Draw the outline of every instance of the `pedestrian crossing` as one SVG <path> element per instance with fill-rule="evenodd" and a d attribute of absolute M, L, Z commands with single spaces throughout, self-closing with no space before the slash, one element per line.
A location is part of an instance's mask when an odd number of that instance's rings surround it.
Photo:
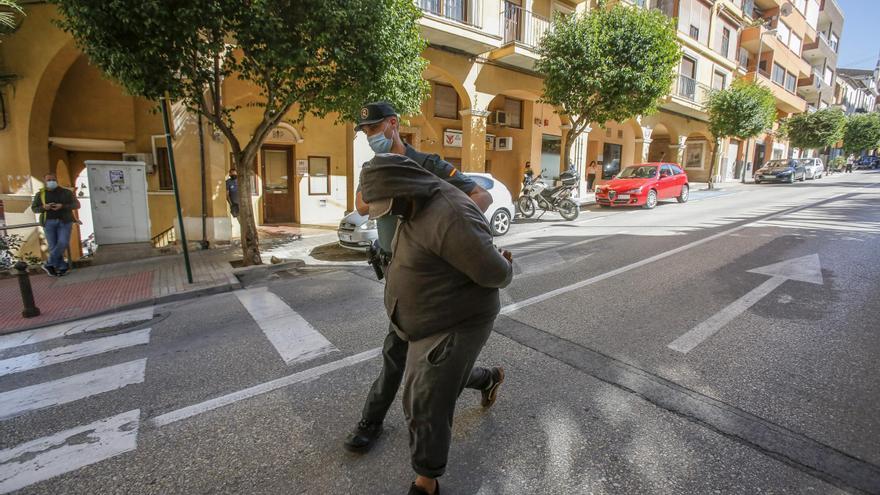
<path fill-rule="evenodd" d="M 141 410 L 132 410 L 0 450 L 0 493 L 8 493 L 47 479 L 105 460 L 136 448 Z M 20 348 L 76 335 L 83 341 L 0 359 L 0 379 L 45 367 L 78 360 L 149 343 L 151 330 L 147 328 L 109 336 L 89 339 L 83 334 L 90 331 L 152 319 L 154 310 L 150 307 L 22 332 L 0 337 L 0 354 L 15 354 Z M 147 359 L 142 358 L 13 389 L 0 393 L 0 421 L 6 421 L 31 413 L 110 393 L 144 381 Z"/>

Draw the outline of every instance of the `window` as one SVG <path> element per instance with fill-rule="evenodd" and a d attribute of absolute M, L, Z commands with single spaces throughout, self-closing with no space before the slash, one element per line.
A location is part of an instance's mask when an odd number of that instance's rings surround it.
<path fill-rule="evenodd" d="M 458 95 L 454 88 L 450 86 L 441 84 L 434 84 L 434 116 L 439 118 L 458 119 L 459 117 L 458 111 L 459 107 Z"/>
<path fill-rule="evenodd" d="M 796 89 L 797 79 L 795 75 L 790 72 L 786 74 L 785 84 L 785 88 L 790 92 L 794 93 Z"/>
<path fill-rule="evenodd" d="M 695 77 L 695 69 L 696 61 L 686 56 L 682 57 L 681 64 L 681 74 L 689 78 L 694 79 Z"/>
<path fill-rule="evenodd" d="M 330 157 L 310 156 L 308 160 L 309 186 L 309 195 L 326 195 L 330 194 Z"/>
<path fill-rule="evenodd" d="M 690 142 L 686 145 L 685 156 L 685 168 L 703 168 L 704 142 Z"/>
<path fill-rule="evenodd" d="M 710 19 L 710 8 L 700 0 L 680 0 L 679 13 L 679 30 L 687 33 L 696 40 L 704 45 L 708 45 L 708 38 Z"/>
<path fill-rule="evenodd" d="M 666 176 L 672 176 L 675 174 L 674 173 L 669 165 L 663 165 L 662 164 L 660 173 L 661 177 L 665 175 Z"/>
<path fill-rule="evenodd" d="M 774 63 L 773 66 L 772 80 L 776 83 L 782 86 L 785 84 L 785 79 L 786 73 L 784 69 L 778 63 Z"/>
<path fill-rule="evenodd" d="M 782 41 L 785 45 L 789 45 L 790 38 L 791 34 L 791 30 L 789 26 L 780 20 L 777 24 L 777 38 Z"/>
<path fill-rule="evenodd" d="M 731 31 L 726 27 L 722 27 L 721 46 L 721 54 L 726 57 L 729 57 L 730 37 Z"/>
<path fill-rule="evenodd" d="M 675 9 L 675 0 L 658 0 L 655 2 L 653 2 L 653 8 L 660 11 L 668 17 L 672 18 L 676 17 L 674 7 Z"/>
<path fill-rule="evenodd" d="M 522 117 L 523 101 L 505 97 L 504 110 L 507 115 L 509 127 L 518 128 L 522 128 Z"/>
<path fill-rule="evenodd" d="M 835 53 L 838 51 L 839 40 L 839 36 L 836 34 L 832 32 L 829 37 L 829 44 Z"/>
<path fill-rule="evenodd" d="M 156 147 L 156 168 L 159 181 L 159 190 L 173 190 L 173 185 L 169 162 L 168 158 L 167 147 Z"/>
<path fill-rule="evenodd" d="M 721 90 L 725 88 L 726 84 L 726 74 L 716 71 L 713 73 L 712 88 L 716 90 Z"/>
<path fill-rule="evenodd" d="M 674 165 L 670 165 L 670 167 L 675 175 L 679 175 L 684 173 L 682 169 L 676 165 L 672 164 Z"/>
<path fill-rule="evenodd" d="M 493 180 L 484 176 L 464 174 L 469 178 L 473 180 L 476 184 L 487 191 L 493 189 L 495 184 Z"/>
<path fill-rule="evenodd" d="M 804 14 L 806 13 L 806 0 L 794 0 L 794 4 L 801 13 Z"/>
<path fill-rule="evenodd" d="M 605 143 L 603 148 L 602 169 L 602 179 L 606 180 L 617 174 L 620 170 L 620 164 L 622 153 L 622 145 L 609 143 Z"/>
<path fill-rule="evenodd" d="M 789 45 L 793 52 L 799 56 L 801 55 L 802 39 L 796 35 L 792 33 L 790 40 L 790 44 Z"/>

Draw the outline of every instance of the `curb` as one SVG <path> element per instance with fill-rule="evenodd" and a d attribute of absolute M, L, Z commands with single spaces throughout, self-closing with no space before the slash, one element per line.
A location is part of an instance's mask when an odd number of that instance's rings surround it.
<path fill-rule="evenodd" d="M 142 300 L 96 312 L 60 320 L 43 323 L 27 327 L 18 328 L 9 332 L 0 333 L 0 335 L 9 335 L 24 331 L 32 330 L 49 326 L 77 321 L 83 319 L 96 317 L 112 313 L 131 310 L 140 308 L 193 299 L 200 297 L 219 294 L 241 289 L 242 285 L 240 281 L 235 283 L 220 284 L 213 286 L 190 290 Z"/>

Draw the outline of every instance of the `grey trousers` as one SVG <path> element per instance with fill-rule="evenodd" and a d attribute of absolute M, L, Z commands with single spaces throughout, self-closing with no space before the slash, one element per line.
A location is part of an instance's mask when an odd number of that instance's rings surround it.
<path fill-rule="evenodd" d="M 417 474 L 433 478 L 441 476 L 445 472 L 452 433 L 453 418 L 457 399 L 464 388 L 474 383 L 474 364 L 491 333 L 494 319 L 488 321 L 410 342 L 406 358 L 406 373 L 404 381 L 403 406 L 409 429 L 412 467 Z M 481 389 L 491 384 L 491 374 L 487 369 L 481 368 L 484 378 Z"/>
<path fill-rule="evenodd" d="M 395 398 L 403 378 L 406 365 L 409 343 L 399 337 L 389 324 L 389 329 L 384 341 L 382 355 L 383 362 L 381 372 L 372 385 L 368 394 L 362 413 L 362 420 L 373 423 L 382 423 Z M 491 372 L 485 368 L 473 368 L 465 387 L 473 389 L 483 389 L 491 384 Z"/>

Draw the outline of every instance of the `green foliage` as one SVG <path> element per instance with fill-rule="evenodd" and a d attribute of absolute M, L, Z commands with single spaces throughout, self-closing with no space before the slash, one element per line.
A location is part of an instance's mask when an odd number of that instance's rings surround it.
<path fill-rule="evenodd" d="M 812 113 L 805 113 L 797 114 L 781 122 L 780 131 L 781 136 L 788 139 L 792 146 L 802 149 L 817 149 L 832 146 L 843 138 L 844 127 L 846 122 L 845 112 L 838 108 L 825 108 Z"/>
<path fill-rule="evenodd" d="M 543 101 L 559 108 L 572 119 L 571 137 L 576 137 L 590 122 L 623 121 L 655 110 L 661 98 L 668 94 L 674 77 L 674 69 L 680 61 L 681 51 L 673 21 L 658 11 L 618 5 L 609 9 L 596 8 L 585 14 L 557 15 L 554 20 L 554 26 L 541 41 L 538 51 L 541 57 L 535 68 L 545 76 Z"/>
<path fill-rule="evenodd" d="M 0 234 L 0 269 L 10 269 L 17 261 L 24 261 L 31 265 L 40 263 L 40 259 L 29 252 L 23 253 L 20 250 L 24 240 L 22 236 L 17 234 Z"/>
<path fill-rule="evenodd" d="M 844 168 L 846 164 L 846 160 L 843 156 L 839 156 L 829 161 L 829 170 L 838 170 Z"/>
<path fill-rule="evenodd" d="M 273 118 L 298 103 L 297 121 L 310 113 L 321 117 L 336 112 L 340 119 L 352 119 L 364 102 L 378 97 L 390 100 L 405 113 L 417 111 L 428 87 L 420 75 L 427 62 L 419 56 L 425 44 L 418 36 L 418 10 L 410 0 L 154 0 L 96 2 L 89 0 L 54 0 L 62 15 L 59 26 L 71 33 L 92 62 L 133 94 L 156 100 L 168 93 L 194 110 L 205 106 L 231 128 L 233 107 L 213 112 L 211 106 L 221 100 L 215 93 L 207 103 L 201 99 L 206 90 L 218 93 L 220 81 L 233 76 L 254 84 L 268 115 Z"/>
<path fill-rule="evenodd" d="M 770 89 L 750 81 L 741 79 L 733 82 L 728 89 L 712 91 L 709 96 L 707 106 L 710 121 L 709 130 L 718 139 L 733 137 L 744 140 L 757 136 L 771 128 L 776 116 L 776 101 Z"/>
<path fill-rule="evenodd" d="M 849 153 L 859 152 L 863 150 L 868 150 L 880 147 L 880 114 L 876 113 L 861 113 L 849 116 L 846 121 L 843 139 L 844 150 Z"/>

